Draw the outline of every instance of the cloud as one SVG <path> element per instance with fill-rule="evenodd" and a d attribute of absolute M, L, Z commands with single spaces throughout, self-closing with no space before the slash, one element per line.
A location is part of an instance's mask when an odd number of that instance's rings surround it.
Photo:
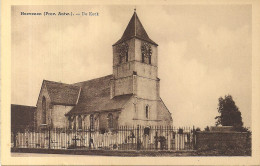
<path fill-rule="evenodd" d="M 173 114 L 173 121 L 176 126 L 185 125 L 194 125 L 202 128 L 208 125 L 214 125 L 214 117 L 218 114 L 217 110 L 218 98 L 225 95 L 230 94 L 235 98 L 235 100 L 243 115 L 252 113 L 247 109 L 251 109 L 251 68 L 250 61 L 251 57 L 249 44 L 250 36 L 246 27 L 243 27 L 235 31 L 231 31 L 225 28 L 214 28 L 203 26 L 199 30 L 200 32 L 196 38 L 183 42 L 170 42 L 162 46 L 160 53 L 159 64 L 160 65 L 159 72 L 160 77 L 163 78 L 161 82 L 161 95 L 165 101 L 166 104 Z M 229 56 L 230 50 L 239 49 L 239 47 L 248 48 L 241 54 L 236 51 Z M 196 54 L 192 56 L 193 50 L 189 46 L 192 44 L 197 45 Z M 250 119 L 246 116 L 244 116 L 245 125 L 250 126 Z M 236 64 L 245 59 L 244 66 L 240 66 Z M 236 69 L 242 71 L 237 73 Z M 237 69 L 237 67 L 242 67 L 242 69 Z M 242 34 L 240 32 L 248 32 Z M 250 54 L 243 54 L 246 52 Z"/>
<path fill-rule="evenodd" d="M 82 17 L 76 21 L 69 18 L 52 17 L 39 19 L 34 17 L 30 19 L 23 17 L 13 17 L 12 38 L 13 38 L 12 51 L 12 103 L 32 105 L 35 105 L 39 93 L 42 80 L 44 79 L 69 83 L 73 83 L 90 79 L 110 74 L 112 73 L 112 44 L 116 41 L 118 36 L 111 36 L 111 31 L 119 31 L 118 23 L 113 21 L 108 9 L 103 7 L 92 7 L 86 11 L 103 11 L 99 13 L 106 13 L 101 17 L 94 18 L 90 17 Z M 14 11 L 20 11 L 25 9 L 18 8 Z M 25 98 L 23 97 L 30 93 L 30 97 Z M 70 10 L 80 10 L 76 8 Z M 40 11 L 45 9 L 39 8 Z"/>

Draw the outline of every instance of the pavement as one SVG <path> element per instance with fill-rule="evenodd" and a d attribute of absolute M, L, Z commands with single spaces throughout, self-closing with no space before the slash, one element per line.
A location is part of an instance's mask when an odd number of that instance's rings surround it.
<path fill-rule="evenodd" d="M 15 153 L 17 152 L 13 153 L 15 152 L 11 153 L 11 156 L 14 157 L 65 157 L 63 156 L 70 157 L 83 157 L 87 155 L 76 155 L 72 154 L 74 155 L 70 154 L 52 154 L 36 153 Z M 97 156 L 91 155 L 91 157 L 99 157 L 101 156 Z M 108 155 L 107 157 L 109 157 Z"/>

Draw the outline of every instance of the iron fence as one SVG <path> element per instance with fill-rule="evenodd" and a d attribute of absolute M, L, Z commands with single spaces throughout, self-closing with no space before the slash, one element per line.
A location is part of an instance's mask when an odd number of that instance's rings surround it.
<path fill-rule="evenodd" d="M 107 131 L 99 129 L 87 128 L 80 129 L 76 130 L 64 128 L 47 128 L 39 130 L 33 130 L 27 129 L 15 131 L 14 129 L 12 132 L 12 147 L 23 148 L 35 148 L 58 149 L 84 149 L 117 150 L 169 150 L 173 151 L 186 150 L 194 150 L 196 136 L 194 128 L 187 127 L 177 128 L 170 126 L 151 126 L 147 127 L 143 126 L 119 126 L 121 127 Z"/>

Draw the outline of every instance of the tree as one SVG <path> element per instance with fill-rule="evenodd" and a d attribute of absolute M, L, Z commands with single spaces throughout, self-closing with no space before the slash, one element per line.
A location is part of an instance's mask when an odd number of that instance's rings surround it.
<path fill-rule="evenodd" d="M 215 117 L 216 120 L 217 118 L 216 125 L 216 126 L 220 125 L 225 126 L 232 126 L 237 130 L 242 130 L 243 126 L 242 117 L 241 118 L 241 113 L 233 100 L 232 96 L 230 95 L 226 95 L 224 99 L 221 97 L 219 98 L 218 111 L 220 114 L 220 115 Z"/>
<path fill-rule="evenodd" d="M 208 126 L 203 130 L 206 131 L 210 131 L 209 126 Z"/>

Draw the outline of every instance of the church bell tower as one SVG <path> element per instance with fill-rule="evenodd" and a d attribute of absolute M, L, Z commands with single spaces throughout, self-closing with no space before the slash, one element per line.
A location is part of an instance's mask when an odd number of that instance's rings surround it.
<path fill-rule="evenodd" d="M 159 100 L 159 89 L 158 66 L 158 57 L 157 47 L 158 45 L 154 41 L 150 39 L 138 17 L 136 11 L 135 11 L 122 36 L 113 46 L 113 78 L 111 81 L 111 98 L 123 95 L 132 94 L 141 99 L 148 100 Z"/>

